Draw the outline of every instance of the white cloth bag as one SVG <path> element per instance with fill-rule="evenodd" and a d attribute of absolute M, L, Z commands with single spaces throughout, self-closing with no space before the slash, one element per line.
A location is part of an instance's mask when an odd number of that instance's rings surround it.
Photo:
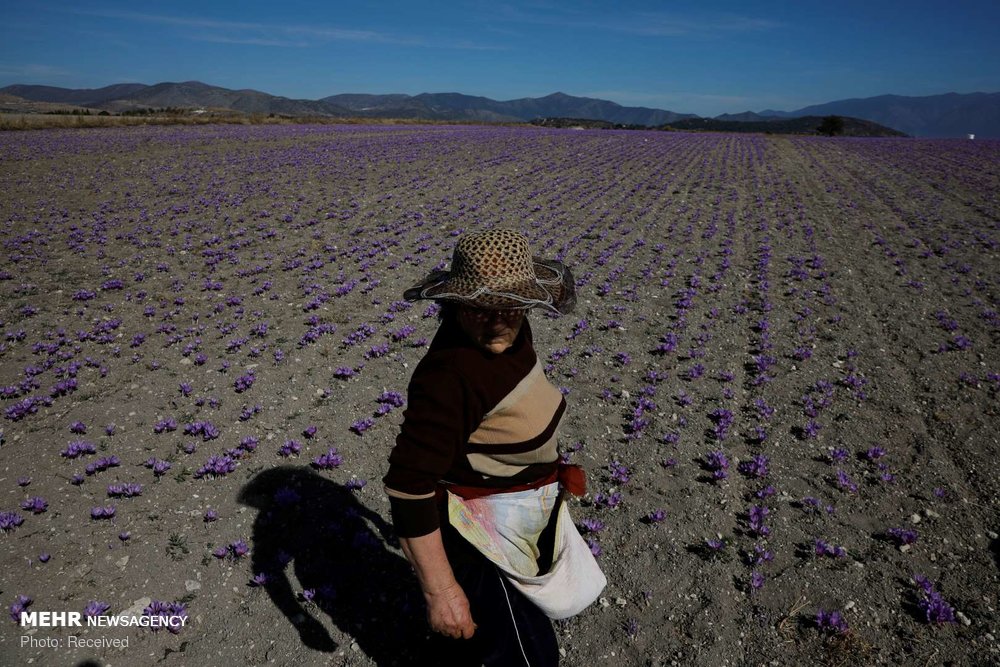
<path fill-rule="evenodd" d="M 449 520 L 459 533 L 502 571 L 510 582 L 550 618 L 561 619 L 576 615 L 596 600 L 608 582 L 590 549 L 574 525 L 566 503 L 559 503 L 555 531 L 553 560 L 548 572 L 538 575 L 538 537 L 547 524 L 558 497 L 558 484 L 554 483 L 537 489 L 508 493 L 502 493 L 466 500 L 448 492 Z"/>

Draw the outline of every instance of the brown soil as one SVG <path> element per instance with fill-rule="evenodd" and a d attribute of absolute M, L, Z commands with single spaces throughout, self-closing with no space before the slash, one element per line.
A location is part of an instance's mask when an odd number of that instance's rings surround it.
<path fill-rule="evenodd" d="M 437 323 L 422 304 L 399 304 L 403 290 L 446 260 L 461 231 L 503 223 L 525 231 L 539 255 L 563 257 L 578 277 L 579 310 L 558 320 L 532 314 L 537 350 L 570 403 L 561 436 L 567 458 L 587 468 L 591 493 L 572 507 L 574 519 L 604 522 L 591 537 L 610 583 L 598 604 L 556 627 L 566 665 L 996 665 L 1000 568 L 998 448 L 1000 143 L 425 126 L 206 126 L 0 133 L 0 295 L 0 408 L 0 511 L 18 513 L 24 522 L 0 535 L 0 596 L 7 607 L 29 595 L 33 611 L 81 611 L 95 600 L 116 614 L 157 601 L 185 603 L 189 621 L 178 634 L 141 628 L 23 628 L 7 620 L 0 636 L 1 664 L 328 665 L 415 665 L 425 628 L 420 594 L 393 537 L 381 481 L 402 409 L 375 416 L 382 391 L 402 392 Z M 956 623 L 929 623 L 913 575 L 925 575 L 956 614 Z M 15 420 L 17 405 L 71 378 L 77 387 Z M 128 640 L 128 648 L 69 648 L 69 636 Z M 228 475 L 197 475 L 203 465 L 227 453 L 240 455 Z M 818 611 L 840 611 L 849 628 L 842 633 L 817 628 Z M 720 450 L 729 460 L 726 479 L 714 479 L 708 455 Z M 137 497 L 108 498 L 109 484 L 141 483 Z M 344 460 L 327 471 L 310 464 L 333 446 Z M 96 452 L 71 459 L 60 454 L 74 441 L 90 442 Z M 85 467 L 113 454 L 121 465 L 87 475 Z M 60 648 L 22 646 L 23 638 L 60 640 Z M 763 478 L 745 465 L 761 454 L 769 460 Z M 915 543 L 899 546 L 893 528 L 916 531 Z M 92 507 L 116 506 L 113 519 L 91 519 Z M 375 331 L 354 346 L 343 342 L 365 325 Z M 172 466 L 160 477 L 145 465 L 151 457 Z M 21 505 L 36 496 L 48 503 L 37 515 Z M 278 455 L 289 439 L 302 446 L 294 457 Z M 817 539 L 845 555 L 817 556 Z M 253 386 L 237 392 L 236 380 L 252 371 Z M 220 432 L 185 433 L 207 420 Z M 357 435 L 351 426 L 367 417 L 374 425 Z M 768 509 L 762 523 L 751 519 L 753 506 Z"/>

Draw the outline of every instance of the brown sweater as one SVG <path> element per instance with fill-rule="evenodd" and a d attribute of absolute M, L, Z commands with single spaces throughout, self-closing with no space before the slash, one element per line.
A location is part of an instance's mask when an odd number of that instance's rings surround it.
<path fill-rule="evenodd" d="M 390 500 L 396 533 L 402 537 L 415 537 L 433 532 L 441 524 L 435 494 L 440 485 L 452 484 L 467 486 L 501 488 L 534 481 L 550 475 L 557 467 L 557 429 L 566 405 L 561 393 L 546 378 L 532 345 L 531 331 L 526 319 L 511 348 L 498 355 L 478 348 L 457 323 L 447 318 L 441 325 L 425 357 L 416 366 L 408 388 L 408 402 L 401 429 L 389 458 L 390 468 L 383 480 Z"/>

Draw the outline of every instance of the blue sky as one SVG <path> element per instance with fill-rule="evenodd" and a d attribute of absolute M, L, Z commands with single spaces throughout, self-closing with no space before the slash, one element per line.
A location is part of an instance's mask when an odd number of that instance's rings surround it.
<path fill-rule="evenodd" d="M 340 93 L 385 93 L 458 92 L 505 100 L 560 92 L 707 116 L 763 109 L 794 110 L 810 104 L 884 94 L 917 95 L 1000 91 L 1000 0 L 962 1 L 801 0 L 789 2 L 636 0 L 613 2 L 551 0 L 547 2 L 464 1 L 305 2 L 297 0 L 244 1 L 216 0 L 157 2 L 9 0 L 0 7 L 0 86 L 23 83 L 91 89 L 122 82 L 199 81 L 232 89 L 251 88 L 286 97 L 313 99 Z"/>

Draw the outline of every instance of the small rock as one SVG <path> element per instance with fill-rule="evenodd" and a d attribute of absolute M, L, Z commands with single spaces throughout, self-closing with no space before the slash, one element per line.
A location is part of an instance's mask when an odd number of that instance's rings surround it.
<path fill-rule="evenodd" d="M 918 524 L 921 522 L 921 518 L 919 514 L 915 513 L 910 516 L 910 522 L 914 524 Z"/>
<path fill-rule="evenodd" d="M 627 600 L 621 597 L 615 599 L 615 604 L 620 607 L 625 607 L 627 604 Z"/>
<path fill-rule="evenodd" d="M 143 597 L 133 601 L 131 606 L 120 612 L 119 615 L 132 617 L 141 616 L 144 609 L 150 605 L 153 600 L 149 597 Z"/>
<path fill-rule="evenodd" d="M 854 601 L 848 601 L 845 605 L 845 610 L 850 610 L 854 608 L 856 604 Z"/>
<path fill-rule="evenodd" d="M 956 612 L 956 616 L 961 623 L 966 626 L 971 626 L 971 621 L 962 611 Z"/>
<path fill-rule="evenodd" d="M 116 562 L 117 567 L 124 569 L 129 561 L 129 556 L 125 555 Z"/>
<path fill-rule="evenodd" d="M 928 508 L 924 510 L 924 513 L 926 517 L 931 518 L 940 518 L 940 514 L 933 510 Z"/>
<path fill-rule="evenodd" d="M 899 546 L 899 551 L 902 553 L 906 553 L 910 551 L 911 549 L 911 545 L 909 544 L 903 544 Z"/>
<path fill-rule="evenodd" d="M 197 581 L 193 580 L 186 580 L 184 584 L 186 591 L 190 592 L 198 590 L 202 587 L 201 583 Z"/>
<path fill-rule="evenodd" d="M 996 539 L 1000 538 L 1000 535 L 993 531 L 986 531 L 986 536 L 991 539 Z"/>

